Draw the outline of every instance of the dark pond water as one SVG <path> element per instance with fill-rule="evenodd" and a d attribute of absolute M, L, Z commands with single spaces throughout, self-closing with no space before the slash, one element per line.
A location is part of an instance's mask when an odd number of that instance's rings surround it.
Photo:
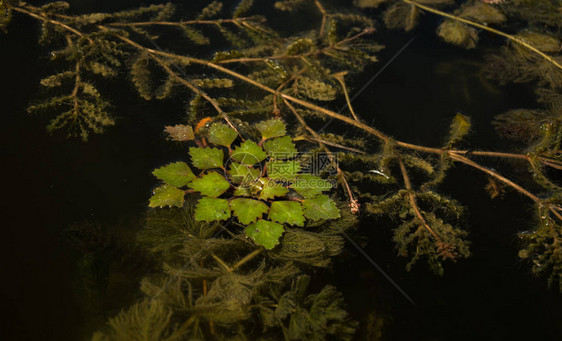
<path fill-rule="evenodd" d="M 114 273 L 103 290 L 88 293 L 80 290 L 80 269 L 96 251 L 69 244 L 68 229 L 86 223 L 100 225 L 103 230 L 113 230 L 126 240 L 138 230 L 154 181 L 150 171 L 165 162 L 185 159 L 185 152 L 164 141 L 162 126 L 182 122 L 188 98 L 165 102 L 148 102 L 140 100 L 126 79 L 104 85 L 106 92 L 116 94 L 111 98 L 119 121 L 117 126 L 85 143 L 45 134 L 48 117 L 26 115 L 25 106 L 43 96 L 37 81 L 52 70 L 46 50 L 36 45 L 37 27 L 33 19 L 17 16 L 8 35 L 0 35 L 1 92 L 0 97 L 2 120 L 0 137 L 4 185 L 2 212 L 3 227 L 0 340 L 83 340 L 103 322 L 135 299 L 139 272 L 131 257 L 107 247 L 103 254 L 107 264 L 104 269 Z M 404 270 L 404 261 L 396 256 L 388 228 L 366 220 L 360 231 L 369 239 L 365 251 L 418 303 L 415 308 L 349 245 L 349 253 L 343 260 L 336 260 L 333 273 L 325 276 L 344 292 L 350 311 L 356 319 L 365 321 L 365 316 L 374 311 L 387 322 L 386 340 L 494 340 L 517 339 L 562 340 L 562 295 L 545 287 L 545 280 L 532 278 L 528 267 L 517 260 L 516 232 L 529 228 L 532 213 L 526 210 L 527 199 L 509 193 L 502 201 L 489 199 L 482 187 L 486 180 L 483 176 L 459 166 L 451 174 L 441 190 L 467 205 L 473 255 L 470 259 L 448 266 L 443 277 L 433 276 L 421 265 L 409 273 Z M 361 117 L 384 131 L 405 141 L 437 146 L 441 145 L 451 117 L 459 111 L 472 117 L 477 134 L 470 143 L 481 148 L 502 148 L 489 122 L 494 115 L 509 109 L 534 105 L 532 91 L 523 87 L 501 87 L 483 84 L 475 72 L 485 50 L 504 43 L 497 38 L 484 36 L 482 48 L 468 52 L 442 44 L 434 35 L 436 20 L 428 15 L 415 39 L 365 90 L 354 102 Z M 384 31 L 382 27 L 375 39 L 388 47 L 380 55 L 380 63 L 370 67 L 351 84 L 358 90 L 415 35 Z M 109 11 L 140 5 L 139 1 L 78 1 L 70 1 L 78 11 Z M 492 162 L 489 166 L 510 173 L 512 165 Z"/>

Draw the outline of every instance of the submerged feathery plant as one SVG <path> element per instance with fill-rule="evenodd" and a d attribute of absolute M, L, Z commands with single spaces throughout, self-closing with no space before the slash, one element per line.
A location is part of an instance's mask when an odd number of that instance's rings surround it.
<path fill-rule="evenodd" d="M 445 263 L 470 256 L 466 230 L 461 227 L 462 205 L 440 193 L 438 188 L 454 164 L 468 166 L 487 175 L 492 196 L 511 188 L 532 201 L 538 211 L 536 230 L 521 235 L 523 246 L 520 256 L 531 261 L 534 273 L 549 272 L 549 283 L 562 283 L 560 186 L 554 173 L 562 168 L 561 144 L 562 72 L 560 51 L 559 12 L 549 11 L 556 1 L 512 1 L 493 5 L 475 0 L 458 3 L 447 0 L 357 0 L 358 8 L 382 8 L 386 26 L 413 31 L 425 11 L 445 18 L 436 31 L 443 40 L 463 48 L 475 48 L 482 30 L 506 38 L 509 44 L 490 57 L 484 72 L 502 82 L 535 82 L 541 109 L 518 109 L 499 115 L 494 123 L 499 134 L 528 144 L 518 153 L 461 149 L 471 129 L 471 118 L 461 114 L 454 115 L 448 139 L 441 147 L 420 146 L 395 139 L 360 120 L 352 107 L 347 84 L 351 75 L 374 61 L 381 46 L 367 37 L 375 32 L 372 18 L 356 13 L 343 13 L 330 9 L 318 0 L 285 0 L 272 4 L 280 12 L 305 11 L 320 19 L 317 28 L 284 36 L 267 26 L 265 17 L 253 14 L 253 1 L 241 0 L 228 15 L 226 5 L 214 0 L 191 19 L 182 19 L 171 4 L 153 5 L 123 12 L 68 15 L 68 3 L 56 2 L 38 7 L 21 2 L 1 0 L 0 26 L 4 31 L 15 13 L 26 14 L 42 22 L 40 43 L 54 45 L 52 58 L 68 65 L 67 70 L 43 79 L 41 84 L 61 93 L 30 107 L 30 111 L 55 109 L 59 114 L 48 127 L 50 131 L 62 129 L 85 140 L 91 132 L 99 133 L 114 123 L 109 112 L 110 105 L 94 84 L 95 77 L 114 77 L 125 69 L 143 100 L 166 99 L 187 89 L 192 95 L 185 124 L 165 128 L 174 141 L 195 141 L 199 146 L 190 148 L 191 164 L 179 161 L 155 170 L 154 175 L 164 182 L 152 196 L 146 226 L 139 238 L 162 262 L 162 273 L 143 280 L 142 289 L 147 298 L 111 320 L 108 330 L 96 334 L 95 339 L 197 339 L 202 337 L 252 339 L 282 338 L 292 340 L 334 338 L 351 340 L 356 326 L 345 312 L 341 295 L 330 285 L 309 294 L 307 269 L 328 267 L 331 258 L 343 252 L 342 232 L 357 224 L 359 213 L 392 218 L 396 222 L 393 237 L 399 255 L 409 258 L 408 269 L 419 260 L 425 260 L 433 271 L 442 275 Z M 334 170 L 337 186 L 309 186 L 324 178 L 298 171 L 308 161 L 278 156 L 296 150 L 325 154 Z M 474 161 L 476 157 L 512 160 L 528 164 L 537 195 L 489 167 Z M 158 40 L 160 34 L 180 33 L 187 44 L 210 47 L 205 53 L 189 55 Z M 313 127 L 328 119 L 344 123 L 353 129 L 348 135 L 320 134 Z M 328 108 L 338 98 L 345 100 L 349 113 L 343 115 Z M 525 23 L 525 30 L 511 28 L 510 22 Z M 365 189 L 375 185 L 383 193 L 375 194 Z M 289 172 L 278 174 L 275 164 Z M 157 40 L 165 49 L 153 48 Z M 529 8 L 538 14 L 530 17 Z"/>

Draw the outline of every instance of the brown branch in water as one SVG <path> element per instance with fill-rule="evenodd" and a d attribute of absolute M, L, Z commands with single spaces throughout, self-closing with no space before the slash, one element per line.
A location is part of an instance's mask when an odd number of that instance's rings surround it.
<path fill-rule="evenodd" d="M 410 205 L 421 224 L 437 241 L 437 242 L 441 243 L 441 239 L 433 230 L 426 221 L 421 212 L 417 203 L 415 193 L 412 188 L 410 179 L 407 172 L 406 168 L 402 160 L 399 158 L 399 163 L 401 172 L 403 176 L 404 184 L 407 190 L 409 199 Z"/>
<path fill-rule="evenodd" d="M 302 117 L 290 103 L 286 98 L 284 102 L 295 116 L 304 128 L 311 133 L 315 140 L 324 150 L 328 156 L 331 162 L 336 168 L 337 173 L 340 180 L 344 186 L 349 200 L 349 206 L 352 213 L 355 214 L 359 212 L 359 205 L 358 201 L 354 196 L 348 183 L 343 172 L 337 164 L 334 154 L 330 151 L 322 141 L 321 137 L 310 127 Z"/>
<path fill-rule="evenodd" d="M 210 255 L 222 266 L 229 272 L 232 272 L 232 268 L 231 268 L 220 258 L 213 253 Z"/>
<path fill-rule="evenodd" d="M 237 269 L 249 261 L 254 258 L 262 252 L 262 251 L 261 247 L 260 249 L 257 249 L 250 253 L 240 260 L 231 268 L 232 270 L 233 271 L 238 270 Z"/>
<path fill-rule="evenodd" d="M 147 26 L 178 26 L 180 27 L 184 25 L 215 25 L 225 23 L 243 23 L 249 21 L 261 23 L 265 22 L 265 19 L 260 17 L 242 17 L 244 18 L 227 19 L 205 20 L 191 20 L 174 22 L 162 21 L 133 22 L 129 23 L 111 23 L 105 24 L 109 26 L 122 27 Z"/>
<path fill-rule="evenodd" d="M 338 148 L 339 149 L 347 150 L 356 153 L 361 154 L 365 154 L 365 152 L 359 149 L 354 148 L 331 142 L 320 138 L 319 140 L 312 137 L 306 136 L 302 135 L 304 136 L 298 136 L 294 138 L 293 137 L 293 141 L 298 141 L 305 140 L 314 143 L 323 143 L 323 144 Z"/>
<path fill-rule="evenodd" d="M 77 62 L 75 68 L 75 83 L 71 96 L 73 99 L 73 112 L 76 118 L 79 116 L 79 106 L 78 93 L 80 86 L 81 81 L 80 70 L 80 62 Z"/>
<path fill-rule="evenodd" d="M 311 103 L 280 92 L 241 74 L 217 64 L 208 61 L 147 48 L 119 34 L 114 34 L 115 37 L 140 50 L 150 53 L 153 58 L 157 55 L 175 59 L 181 59 L 211 68 L 239 79 L 274 95 L 280 96 L 287 104 L 291 102 L 354 126 L 376 137 L 384 142 L 389 142 L 391 138 L 378 130 L 359 121 Z M 506 178 L 490 170 L 461 155 L 468 151 L 447 150 L 416 145 L 400 141 L 396 141 L 397 146 L 419 151 L 440 154 L 448 153 L 453 160 L 463 163 L 493 176 L 536 202 L 541 201 L 538 197 Z M 81 32 L 61 22 L 19 7 L 10 7 L 13 9 L 40 20 L 58 25 L 80 37 L 85 36 Z M 203 96 L 203 92 L 184 79 L 172 72 L 176 79 L 208 100 L 231 126 L 236 129 L 228 119 L 226 115 L 214 100 L 207 95 Z M 528 155 L 479 151 L 475 151 L 470 154 L 484 156 L 529 159 Z M 558 161 L 540 156 L 539 160 L 544 164 L 559 169 L 562 165 Z M 435 13 L 437 11 L 409 0 L 402 0 Z M 556 207 L 551 205 L 550 210 L 562 221 L 562 217 Z M 354 38 L 364 34 L 371 33 L 374 29 L 365 29 Z M 106 26 L 98 25 L 99 30 L 110 31 Z M 289 56 L 279 56 L 274 58 L 284 58 Z M 259 58 L 254 60 L 265 60 L 265 58 Z M 337 43 L 344 43 L 346 39 Z M 298 118 L 303 119 L 295 112 Z M 303 56 L 290 56 L 300 58 Z M 514 41 L 521 43 L 518 39 Z M 246 61 L 251 59 L 240 59 Z M 348 41 L 354 37 L 349 37 Z M 352 195 L 349 200 L 353 200 Z M 452 15 L 444 15 L 450 17 Z"/>
<path fill-rule="evenodd" d="M 179 82 L 187 87 L 195 93 L 199 95 L 209 102 L 226 122 L 230 127 L 236 131 L 242 140 L 244 140 L 242 136 L 238 130 L 235 126 L 230 120 L 228 116 L 222 109 L 216 100 L 211 97 L 205 92 L 197 87 L 186 79 L 181 77 L 171 70 L 169 66 L 157 57 L 151 56 L 167 73 Z"/>
<path fill-rule="evenodd" d="M 351 104 L 351 102 L 347 88 L 346 84 L 345 83 L 344 76 L 348 73 L 346 72 L 342 72 L 332 75 L 340 84 L 342 87 L 348 108 L 353 117 L 356 121 L 359 121 L 359 119 L 355 112 Z"/>
<path fill-rule="evenodd" d="M 23 13 L 42 21 L 56 25 L 57 25 L 74 34 L 80 37 L 84 37 L 84 34 L 74 28 L 71 27 L 57 20 L 51 19 L 44 15 L 40 15 L 23 8 L 22 7 L 14 6 L 15 7 L 10 7 L 10 9 Z M 86 39 L 91 43 L 93 43 L 93 41 L 89 38 Z"/>
<path fill-rule="evenodd" d="M 299 76 L 305 71 L 307 70 L 304 67 L 295 74 L 289 79 L 282 83 L 276 90 L 277 93 L 281 92 L 286 86 L 297 79 L 297 76 Z M 278 116 L 280 113 L 280 111 L 278 107 L 277 100 L 278 96 L 274 94 L 273 99 L 273 105 L 274 109 L 273 111 L 274 115 Z"/>
<path fill-rule="evenodd" d="M 291 55 L 281 55 L 265 57 L 254 57 L 236 58 L 219 61 L 215 64 L 241 63 L 250 62 L 266 62 L 270 60 L 283 59 L 301 59 L 299 58 L 314 56 L 325 53 L 330 50 L 335 49 L 343 45 L 359 38 L 364 35 L 371 34 L 375 32 L 375 28 L 365 28 L 364 30 L 352 36 L 342 40 L 333 45 L 325 47 L 321 49 L 316 50 L 301 54 Z"/>
<path fill-rule="evenodd" d="M 315 5 L 320 12 L 322 16 L 320 29 L 319 30 L 319 37 L 322 38 L 324 34 L 325 28 L 326 23 L 328 15 L 327 12 L 319 0 L 314 0 Z"/>
<path fill-rule="evenodd" d="M 522 194 L 528 197 L 533 201 L 538 204 L 542 204 L 543 200 L 536 196 L 519 185 L 510 180 L 503 176 L 487 168 L 482 166 L 471 160 L 463 156 L 453 153 L 450 154 L 452 159 L 458 161 L 475 168 L 495 178 L 508 185 Z M 552 213 L 559 219 L 562 221 L 562 215 L 558 212 L 562 209 L 557 205 L 549 204 L 547 206 Z"/>
<path fill-rule="evenodd" d="M 562 170 L 562 162 L 558 160 L 551 159 L 543 157 L 538 157 L 537 159 L 542 163 L 547 166 L 560 170 Z"/>
<path fill-rule="evenodd" d="M 229 126 L 237 132 L 242 140 L 244 139 L 236 127 L 230 120 L 227 114 L 222 109 L 216 100 L 215 100 L 203 91 L 184 78 L 181 77 L 171 70 L 169 66 L 155 55 L 161 55 L 173 59 L 183 59 L 188 58 L 189 61 L 191 58 L 161 52 L 153 49 L 149 49 L 125 37 L 118 35 L 115 36 L 139 50 L 148 52 L 151 58 L 157 62 L 167 73 L 179 82 L 184 85 L 197 94 L 198 94 L 210 103 L 224 120 L 226 121 Z M 104 31 L 108 31 L 109 29 L 102 25 L 98 25 L 99 28 Z"/>
<path fill-rule="evenodd" d="M 279 92 L 248 77 L 224 67 L 205 60 L 177 55 L 172 53 L 147 48 L 123 36 L 116 34 L 115 36 L 130 45 L 140 50 L 148 52 L 155 55 L 159 55 L 171 58 L 178 58 L 209 67 L 234 77 L 251 84 L 265 91 L 283 98 L 285 103 L 293 102 L 302 106 L 334 118 L 354 126 L 378 138 L 384 142 L 388 142 L 392 139 L 376 129 L 356 120 L 319 106 L 284 93 Z M 520 186 L 500 175 L 491 171 L 454 151 L 444 149 L 427 147 L 396 141 L 396 144 L 401 147 L 426 152 L 441 154 L 446 153 L 450 155 L 453 160 L 458 161 L 485 172 L 497 178 L 501 181 L 537 202 L 537 197 Z M 357 202 L 353 197 L 346 180 L 342 178 L 350 195 L 351 206 L 354 202 L 356 204 L 352 208 L 356 208 Z M 303 121 L 292 105 L 289 105 L 295 115 Z M 317 139 L 319 136 L 315 131 L 309 128 L 312 135 Z M 556 210 L 551 208 L 551 209 L 562 221 L 562 216 Z M 185 85 L 191 84 L 184 79 L 176 75 L 175 76 L 183 80 Z M 108 30 L 105 26 L 99 25 L 100 29 L 104 30 Z M 509 154 L 502 153 L 502 157 Z M 488 152 L 489 156 L 494 152 Z M 479 154 L 484 155 L 484 151 Z M 516 158 L 524 158 L 519 156 Z"/>

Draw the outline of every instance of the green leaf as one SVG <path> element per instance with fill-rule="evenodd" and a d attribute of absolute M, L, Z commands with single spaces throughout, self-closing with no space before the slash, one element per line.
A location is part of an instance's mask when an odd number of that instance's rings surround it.
<path fill-rule="evenodd" d="M 447 146 L 450 147 L 461 140 L 465 136 L 469 133 L 471 126 L 471 122 L 470 117 L 464 115 L 460 113 L 457 113 L 452 122 L 450 127 L 449 140 Z"/>
<path fill-rule="evenodd" d="M 286 195 L 289 191 L 288 189 L 282 186 L 283 185 L 267 178 L 261 178 L 260 180 L 263 189 L 259 195 L 259 199 L 264 200 L 272 199 L 275 197 L 282 197 Z"/>
<path fill-rule="evenodd" d="M 194 135 L 192 127 L 188 125 L 177 125 L 173 126 L 165 126 L 165 131 L 169 134 L 171 139 L 175 141 L 187 141 L 192 140 L 194 139 Z"/>
<path fill-rule="evenodd" d="M 234 215 L 238 218 L 239 222 L 245 225 L 255 222 L 259 218 L 261 218 L 263 214 L 268 212 L 269 208 L 266 204 L 261 201 L 257 200 L 241 198 L 237 198 L 230 201 L 230 206 L 232 210 Z"/>
<path fill-rule="evenodd" d="M 339 211 L 335 204 L 328 196 L 324 195 L 320 195 L 311 199 L 305 199 L 302 204 L 304 208 L 304 213 L 306 217 L 313 220 L 326 219 L 336 219 L 340 217 Z"/>
<path fill-rule="evenodd" d="M 214 144 L 219 145 L 226 147 L 230 147 L 234 140 L 237 138 L 238 134 L 235 130 L 228 126 L 224 124 L 220 123 L 215 123 L 209 128 L 208 137 L 209 142 Z"/>
<path fill-rule="evenodd" d="M 214 221 L 230 219 L 231 213 L 228 201 L 226 199 L 222 199 L 203 197 L 199 201 L 194 211 L 194 217 L 196 221 L 205 221 L 209 222 Z"/>
<path fill-rule="evenodd" d="M 264 246 L 268 250 L 272 249 L 275 245 L 279 244 L 279 239 L 284 231 L 283 225 L 269 221 L 265 220 L 258 220 L 257 222 L 253 223 L 245 228 L 246 235 L 253 239 L 256 244 Z"/>
<path fill-rule="evenodd" d="M 271 138 L 278 137 L 286 135 L 286 126 L 284 122 L 278 119 L 272 119 L 263 121 L 256 124 L 256 128 L 259 130 L 262 135 L 262 139 L 265 140 Z"/>
<path fill-rule="evenodd" d="M 153 195 L 150 199 L 149 207 L 160 207 L 171 206 L 182 207 L 184 203 L 184 196 L 185 192 L 175 187 L 168 185 L 164 185 L 159 187 L 154 190 Z"/>
<path fill-rule="evenodd" d="M 223 165 L 224 154 L 222 150 L 217 148 L 210 148 L 192 147 L 188 150 L 191 157 L 193 166 L 202 169 L 221 168 Z"/>
<path fill-rule="evenodd" d="M 183 162 L 175 162 L 177 163 L 172 163 L 154 170 L 152 174 L 157 178 L 172 186 L 177 187 L 181 187 L 186 185 L 193 180 L 195 176 L 187 164 Z"/>
<path fill-rule="evenodd" d="M 233 151 L 231 158 L 241 163 L 248 165 L 253 165 L 258 163 L 264 160 L 267 156 L 267 155 L 260 146 L 258 146 L 255 142 L 250 140 L 247 140 L 244 142 Z"/>
<path fill-rule="evenodd" d="M 281 223 L 286 223 L 291 225 L 304 226 L 304 217 L 302 207 L 300 203 L 295 201 L 276 201 L 271 204 L 271 206 L 269 214 L 269 218 L 274 221 Z"/>
<path fill-rule="evenodd" d="M 328 191 L 332 188 L 332 184 L 326 179 L 321 178 L 310 174 L 299 174 L 295 182 L 290 187 L 305 198 L 312 198 L 318 195 L 322 194 L 323 191 Z"/>
<path fill-rule="evenodd" d="M 294 157 L 297 153 L 295 146 L 290 136 L 284 136 L 269 140 L 264 143 L 264 148 L 270 157 L 278 159 L 285 159 Z"/>
<path fill-rule="evenodd" d="M 292 160 L 294 161 L 273 161 L 269 162 L 267 166 L 267 170 L 268 176 L 272 179 L 278 180 L 289 181 L 294 180 L 298 173 L 301 169 L 300 162 Z"/>
<path fill-rule="evenodd" d="M 230 183 L 221 175 L 214 171 L 208 173 L 204 175 L 200 178 L 197 178 L 191 182 L 188 186 L 194 190 L 199 192 L 203 195 L 211 197 L 217 197 L 227 191 L 230 187 Z"/>
<path fill-rule="evenodd" d="M 258 180 L 261 174 L 261 170 L 246 165 L 242 165 L 235 162 L 231 162 L 229 169 L 229 174 L 230 178 L 233 183 L 238 184 L 247 185 L 252 184 Z"/>

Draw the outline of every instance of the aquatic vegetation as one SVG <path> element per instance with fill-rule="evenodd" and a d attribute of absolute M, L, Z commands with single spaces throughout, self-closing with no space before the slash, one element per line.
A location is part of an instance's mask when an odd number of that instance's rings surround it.
<path fill-rule="evenodd" d="M 162 264 L 160 273 L 148 276 L 141 284 L 145 299 L 110 320 L 109 327 L 93 339 L 196 339 L 210 336 L 217 339 L 323 339 L 328 338 L 351 339 L 357 326 L 345 311 L 342 296 L 330 285 L 309 293 L 307 270 L 327 267 L 344 249 L 343 232 L 355 226 L 363 217 L 390 218 L 394 226 L 393 237 L 398 254 L 409 259 L 407 269 L 424 260 L 436 274 L 444 274 L 444 265 L 470 256 L 468 232 L 461 222 L 464 209 L 459 202 L 441 193 L 439 187 L 454 165 L 463 165 L 486 175 L 487 182 L 479 183 L 495 199 L 512 190 L 529 199 L 539 213 L 534 231 L 521 235 L 521 257 L 530 261 L 534 273 L 548 272 L 549 283 L 562 284 L 560 185 L 555 173 L 561 169 L 562 66 L 560 51 L 559 12 L 551 12 L 551 1 L 511 1 L 507 2 L 431 0 L 356 0 L 357 7 L 379 9 L 387 27 L 413 31 L 425 11 L 444 18 L 436 32 L 443 40 L 466 49 L 477 48 L 482 30 L 505 38 L 508 44 L 489 56 L 484 71 L 501 82 L 535 82 L 541 108 L 512 110 L 497 116 L 494 124 L 499 134 L 527 145 L 518 153 L 465 149 L 474 119 L 459 113 L 453 116 L 447 141 L 437 148 L 400 141 L 363 122 L 353 108 L 349 94 L 350 77 L 378 59 L 375 54 L 383 48 L 369 37 L 375 32 L 372 18 L 361 13 L 339 12 L 316 0 L 285 0 L 270 4 L 281 13 L 299 11 L 319 20 L 315 29 L 281 34 L 266 25 L 267 19 L 255 13 L 252 0 L 241 0 L 229 14 L 223 2 L 213 1 L 190 19 L 183 19 L 172 4 L 153 5 L 116 13 L 68 14 L 66 2 L 56 2 L 39 7 L 16 1 L 0 1 L 0 28 L 6 28 L 13 13 L 28 15 L 42 22 L 40 42 L 53 45 L 52 58 L 68 68 L 42 80 L 41 85 L 60 92 L 29 110 L 55 109 L 58 114 L 47 128 L 51 131 L 65 129 L 69 135 L 87 139 L 90 133 L 100 133 L 113 123 L 109 102 L 93 81 L 127 73 L 142 100 L 163 100 L 187 89 L 191 94 L 186 122 L 164 128 L 172 141 L 189 144 L 189 160 L 166 164 L 152 173 L 163 183 L 154 190 L 144 229 L 138 239 Z M 529 167 L 533 189 L 527 189 L 479 161 L 484 159 L 517 161 Z M 334 120 L 349 127 L 349 134 L 320 133 L 316 126 Z M 345 101 L 347 112 L 335 112 L 329 108 L 337 100 Z M 158 38 L 167 34 L 181 35 L 181 44 Z M 182 45 L 204 47 L 186 52 Z M 323 156 L 323 168 L 314 163 L 318 156 Z"/>
<path fill-rule="evenodd" d="M 247 139 L 233 149 L 232 144 L 238 138 L 242 139 L 238 131 L 222 123 L 215 123 L 209 127 L 207 137 L 209 143 L 227 148 L 228 158 L 226 165 L 224 150 L 211 146 L 190 148 L 191 163 L 205 173 L 199 176 L 195 175 L 186 163 L 178 162 L 164 166 L 154 171 L 154 175 L 165 183 L 156 189 L 150 201 L 149 207 L 184 206 L 184 194 L 195 192 L 201 195 L 194 212 L 194 220 L 210 222 L 225 220 L 235 216 L 239 223 L 246 226 L 245 233 L 258 244 L 270 249 L 277 245 L 284 230 L 284 224 L 303 227 L 306 219 L 313 221 L 340 218 L 340 213 L 334 202 L 322 193 L 331 189 L 332 185 L 328 180 L 309 173 L 301 173 L 302 167 L 295 146 L 290 137 L 286 135 L 286 124 L 277 118 L 259 122 L 255 125 L 261 136 L 259 143 Z M 268 220 L 263 218 L 264 213 L 268 215 Z M 191 190 L 181 190 L 185 186 Z M 222 170 L 223 175 L 215 170 Z"/>

